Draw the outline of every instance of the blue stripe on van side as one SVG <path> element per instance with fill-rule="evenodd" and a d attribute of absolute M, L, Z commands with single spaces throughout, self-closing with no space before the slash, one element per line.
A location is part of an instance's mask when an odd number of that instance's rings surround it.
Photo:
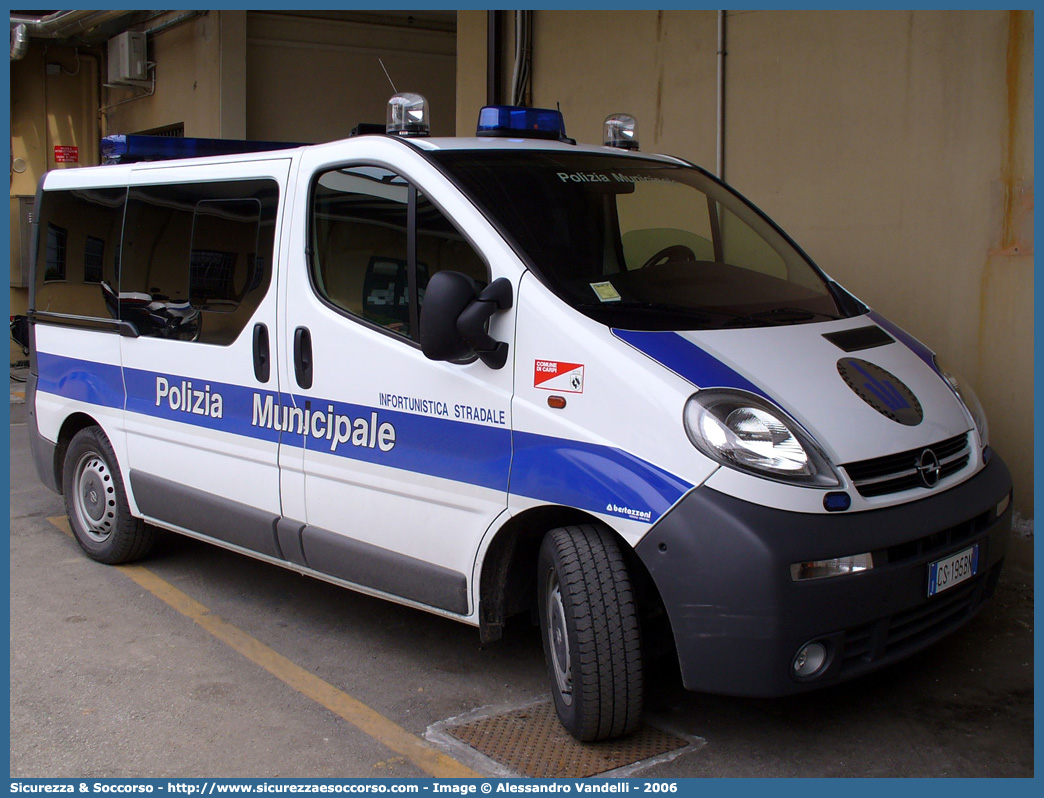
<path fill-rule="evenodd" d="M 387 452 L 363 446 L 340 445 L 333 454 L 380 465 L 506 492 L 511 461 L 511 432 L 509 428 L 470 423 L 379 408 L 313 399 L 311 407 L 324 410 L 333 404 L 335 414 L 371 422 L 375 414 L 379 424 L 390 423 L 395 429 L 396 446 Z M 307 450 L 330 453 L 330 442 L 309 436 L 287 435 L 295 446 L 303 445 Z M 294 397 L 299 405 L 304 402 L 303 397 Z"/>
<path fill-rule="evenodd" d="M 39 391 L 148 416 L 285 445 L 317 451 L 506 492 L 511 458 L 511 433 L 508 428 L 474 424 L 328 400 L 295 396 L 212 380 L 120 367 L 40 352 L 37 359 L 40 374 Z M 336 444 L 324 434 L 330 424 L 323 422 L 324 435 L 318 438 L 296 432 L 301 422 L 298 418 L 291 432 L 281 433 L 283 408 L 306 407 L 311 411 L 347 419 L 351 429 L 361 419 L 370 428 L 376 413 L 377 425 L 388 423 L 395 428 L 396 444 L 390 451 L 382 451 L 378 446 L 354 445 L 349 441 Z M 255 424 L 255 400 L 262 406 L 270 398 L 273 423 Z"/>
<path fill-rule="evenodd" d="M 247 436 L 275 443 L 280 437 L 278 430 L 256 427 L 251 424 L 253 395 L 271 396 L 274 404 L 280 400 L 277 393 L 238 385 L 165 373 L 126 368 L 124 372 L 127 392 L 126 408 L 128 412 L 190 424 L 200 427 Z M 161 380 L 166 383 L 165 390 L 161 392 L 159 385 Z"/>
<path fill-rule="evenodd" d="M 510 493 L 647 523 L 655 523 L 692 485 L 659 468 L 624 451 L 609 447 L 523 432 L 515 432 Z"/>
<path fill-rule="evenodd" d="M 235 385 L 127 369 L 128 411 L 178 421 L 291 446 L 507 492 L 511 447 L 510 429 L 468 423 L 313 397 L 283 394 Z M 203 415 L 172 408 L 170 401 L 158 397 L 157 376 L 167 380 L 170 388 L 194 395 L 193 411 L 202 395 Z M 394 429 L 395 445 L 388 452 L 373 444 L 377 436 L 369 431 L 376 423 L 377 429 L 387 423 Z M 344 432 L 357 432 L 364 439 L 361 445 L 335 441 L 328 417 L 342 420 Z M 291 415 L 292 409 L 325 416 L 316 428 L 323 433 L 318 437 L 299 431 L 304 421 L 302 412 Z M 205 415 L 217 393 L 222 397 L 222 418 Z M 366 426 L 365 436 L 356 426 Z M 272 405 L 264 407 L 270 396 Z M 289 431 L 279 432 L 284 425 Z"/>
<path fill-rule="evenodd" d="M 719 360 L 673 331 L 631 331 L 613 328 L 612 332 L 615 336 L 688 381 L 698 388 L 725 387 L 744 390 L 769 399 L 762 389 Z"/>
<path fill-rule="evenodd" d="M 124 389 L 122 372 L 119 366 L 65 357 L 39 352 L 36 357 L 39 375 L 37 391 L 58 395 L 71 399 L 112 408 L 122 409 L 124 405 Z"/>
<path fill-rule="evenodd" d="M 40 353 L 40 390 L 108 407 L 123 408 L 126 379 L 126 410 L 130 412 L 349 458 L 505 492 L 510 489 L 513 494 L 652 524 L 693 486 L 639 458 L 615 448 L 521 432 L 512 433 L 510 429 L 320 399 L 309 399 L 231 384 L 128 368 L 121 373 L 120 367 Z M 325 436 L 315 437 L 297 432 L 300 419 L 291 432 L 280 433 L 284 408 L 307 406 L 313 412 L 365 421 L 368 425 L 389 423 L 395 428 L 395 445 L 389 452 L 370 445 L 336 444 Z M 270 423 L 255 425 L 255 400 L 262 409 L 271 398 Z"/>

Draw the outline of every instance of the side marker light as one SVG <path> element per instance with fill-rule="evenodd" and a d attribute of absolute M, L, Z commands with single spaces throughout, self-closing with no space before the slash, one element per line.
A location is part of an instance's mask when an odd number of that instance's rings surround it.
<path fill-rule="evenodd" d="M 851 505 L 851 496 L 845 492 L 829 492 L 824 497 L 824 508 L 829 512 L 836 512 L 848 510 Z"/>

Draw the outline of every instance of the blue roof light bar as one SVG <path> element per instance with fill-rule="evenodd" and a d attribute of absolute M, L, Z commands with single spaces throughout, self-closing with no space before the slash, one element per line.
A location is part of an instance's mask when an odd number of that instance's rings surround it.
<path fill-rule="evenodd" d="M 567 141 L 564 120 L 560 111 L 551 109 L 530 108 L 500 105 L 502 106 L 485 106 L 480 111 L 476 135 L 482 137 L 533 138 Z"/>
<path fill-rule="evenodd" d="M 115 134 L 101 138 L 100 150 L 103 164 L 129 163 L 257 152 L 295 148 L 304 145 L 300 143 L 198 138 L 171 137 L 129 134 Z"/>

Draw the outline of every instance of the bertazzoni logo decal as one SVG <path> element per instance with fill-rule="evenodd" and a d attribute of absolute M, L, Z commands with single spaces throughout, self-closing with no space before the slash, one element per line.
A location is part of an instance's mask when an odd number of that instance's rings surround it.
<path fill-rule="evenodd" d="M 857 358 L 845 358 L 837 362 L 838 372 L 852 390 L 869 405 L 882 414 L 899 423 L 909 426 L 917 426 L 923 419 L 923 410 L 918 400 L 909 388 L 899 379 L 881 367 Z"/>

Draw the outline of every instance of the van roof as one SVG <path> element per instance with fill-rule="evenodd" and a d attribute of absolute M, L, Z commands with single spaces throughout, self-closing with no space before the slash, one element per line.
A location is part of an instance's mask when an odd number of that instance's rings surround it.
<path fill-rule="evenodd" d="M 552 140 L 520 139 L 500 137 L 401 137 L 378 135 L 368 135 L 285 149 L 181 159 L 147 161 L 70 169 L 54 169 L 44 175 L 46 189 L 126 185 L 132 175 L 148 171 L 172 169 L 178 167 L 250 163 L 293 158 L 306 150 L 344 150 L 347 157 L 364 142 L 373 140 L 396 141 L 421 151 L 459 150 L 552 151 L 609 154 L 621 157 L 649 159 L 684 165 L 683 160 L 668 155 L 624 150 L 610 147 L 568 143 Z"/>

